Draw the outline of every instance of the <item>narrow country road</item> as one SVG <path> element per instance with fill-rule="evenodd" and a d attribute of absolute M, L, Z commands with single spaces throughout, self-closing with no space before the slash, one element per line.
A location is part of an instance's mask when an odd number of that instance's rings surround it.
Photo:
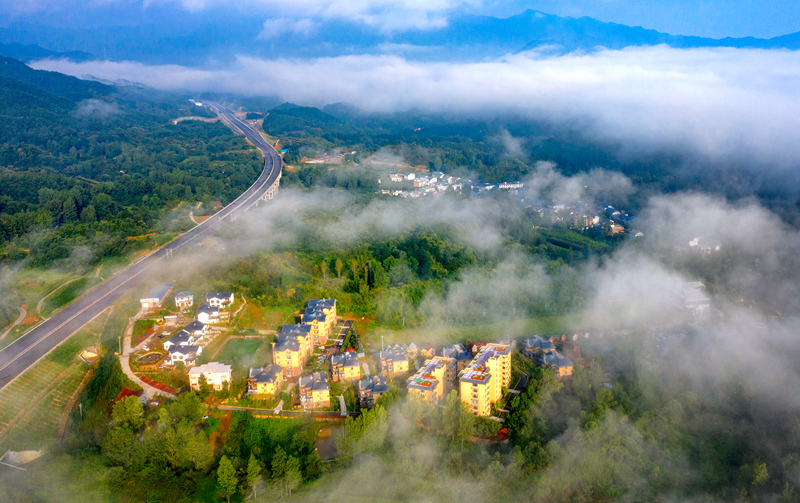
<path fill-rule="evenodd" d="M 23 322 L 27 316 L 27 310 L 20 306 L 18 309 L 20 313 L 19 317 L 16 320 L 7 330 L 0 335 L 0 342 L 10 333 L 13 328 Z"/>

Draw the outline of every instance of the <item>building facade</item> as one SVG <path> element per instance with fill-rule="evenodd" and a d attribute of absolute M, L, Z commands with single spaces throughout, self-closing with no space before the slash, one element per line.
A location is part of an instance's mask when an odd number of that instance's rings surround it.
<path fill-rule="evenodd" d="M 275 364 L 271 364 L 261 368 L 251 368 L 248 377 L 248 389 L 247 393 L 250 395 L 277 395 L 280 391 L 283 380 L 283 370 L 281 366 Z"/>
<path fill-rule="evenodd" d="M 510 384 L 511 372 L 511 358 L 512 348 L 509 344 L 490 343 L 481 346 L 475 357 L 465 369 L 459 373 L 459 389 L 461 399 L 476 416 L 489 416 L 491 412 L 491 406 L 502 398 L 502 390 Z"/>
<path fill-rule="evenodd" d="M 193 306 L 193 292 L 183 291 L 177 293 L 174 298 L 175 302 L 175 306 L 178 308 L 185 308 Z"/>
<path fill-rule="evenodd" d="M 330 404 L 330 386 L 328 382 L 328 376 L 326 372 L 316 372 L 310 375 L 301 376 L 298 381 L 301 403 L 304 409 L 328 407 Z"/>
<path fill-rule="evenodd" d="M 331 366 L 332 370 L 331 374 L 333 381 L 352 381 L 359 380 L 361 376 L 361 365 L 358 359 L 357 354 L 353 351 L 346 351 L 342 354 L 331 357 Z"/>
<path fill-rule="evenodd" d="M 426 361 L 414 375 L 407 380 L 408 389 L 409 395 L 417 397 L 431 404 L 436 404 L 450 392 L 453 388 L 457 374 L 456 360 L 452 358 L 438 356 Z"/>
<path fill-rule="evenodd" d="M 188 373 L 189 380 L 191 388 L 196 391 L 200 391 L 200 377 L 203 376 L 210 387 L 216 391 L 221 391 L 224 387 L 224 383 L 230 384 L 232 378 L 231 371 L 231 366 L 216 362 L 211 362 L 206 364 L 192 368 Z"/>

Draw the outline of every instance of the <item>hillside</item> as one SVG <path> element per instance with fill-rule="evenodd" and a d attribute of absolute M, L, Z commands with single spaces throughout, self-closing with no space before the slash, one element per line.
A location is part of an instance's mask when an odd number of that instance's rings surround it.
<path fill-rule="evenodd" d="M 50 93 L 76 101 L 107 96 L 115 90 L 112 86 L 84 80 L 54 72 L 33 69 L 18 60 L 0 56 L 0 76 L 12 78 L 35 86 Z"/>

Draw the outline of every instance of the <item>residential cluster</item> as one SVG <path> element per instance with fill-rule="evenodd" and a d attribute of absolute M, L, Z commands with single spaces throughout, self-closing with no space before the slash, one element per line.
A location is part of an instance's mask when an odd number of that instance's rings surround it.
<path fill-rule="evenodd" d="M 176 332 L 168 339 L 161 344 L 165 352 L 162 358 L 155 360 L 151 358 L 142 359 L 144 370 L 153 370 L 163 365 L 173 366 L 181 362 L 188 367 L 194 365 L 196 358 L 202 354 L 203 349 L 217 333 L 211 326 L 229 318 L 228 308 L 234 303 L 234 293 L 228 293 L 210 292 L 205 297 L 205 302 L 199 306 L 195 314 L 195 319 Z M 152 312 L 162 309 L 173 286 L 169 284 L 162 284 L 151 288 L 140 300 L 142 312 Z M 181 310 L 192 307 L 194 303 L 194 296 L 192 292 L 182 291 L 174 295 L 175 307 Z M 178 315 L 167 315 L 163 317 L 168 325 L 178 321 Z M 152 344 L 155 348 L 159 341 L 163 339 L 168 332 L 154 336 Z M 149 345 L 145 345 L 143 350 L 150 351 Z"/>
<path fill-rule="evenodd" d="M 304 409 L 322 408 L 330 406 L 330 380 L 339 381 L 352 381 L 360 379 L 360 365 L 354 352 L 348 352 L 333 357 L 331 361 L 331 375 L 324 371 L 319 371 L 304 375 L 304 370 L 316 347 L 323 349 L 328 343 L 337 320 L 337 307 L 335 299 L 311 299 L 301 316 L 299 324 L 285 324 L 277 331 L 272 353 L 272 363 L 265 366 L 250 369 L 248 379 L 248 394 L 254 397 L 269 395 L 275 396 L 279 394 L 284 382 L 297 382 L 300 402 Z"/>
<path fill-rule="evenodd" d="M 380 179 L 381 188 L 380 193 L 385 195 L 408 198 L 416 198 L 431 195 L 438 195 L 447 192 L 462 192 L 464 184 L 461 178 L 447 175 L 441 172 L 434 172 L 429 175 L 418 175 L 414 173 L 391 173 L 388 178 Z"/>
<path fill-rule="evenodd" d="M 203 365 L 195 366 L 196 360 L 202 353 L 205 346 L 218 335 L 219 329 L 212 326 L 230 318 L 229 308 L 234 304 L 234 293 L 211 292 L 206 294 L 204 303 L 199 306 L 194 315 L 194 319 L 186 316 L 185 310 L 194 306 L 194 293 L 182 290 L 173 296 L 177 314 L 166 314 L 161 319 L 167 327 L 176 325 L 180 320 L 191 321 L 168 337 L 170 331 L 166 330 L 155 333 L 138 346 L 144 353 L 134 359 L 139 371 L 145 372 L 183 364 L 187 370 L 190 386 L 199 392 L 203 381 L 213 390 L 222 391 L 231 381 L 231 366 L 217 362 L 210 362 Z M 140 299 L 141 313 L 150 315 L 163 309 L 174 285 L 162 284 L 153 287 Z"/>

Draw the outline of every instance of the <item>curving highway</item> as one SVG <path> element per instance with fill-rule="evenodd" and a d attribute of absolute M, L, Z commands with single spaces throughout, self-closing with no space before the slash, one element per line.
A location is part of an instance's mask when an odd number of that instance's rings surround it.
<path fill-rule="evenodd" d="M 276 193 L 281 175 L 282 161 L 275 149 L 264 140 L 262 136 L 248 124 L 235 116 L 232 111 L 219 104 L 209 104 L 228 127 L 244 136 L 262 152 L 265 160 L 264 169 L 254 184 L 235 200 L 212 216 L 158 250 L 143 258 L 87 293 L 50 318 L 30 330 L 0 351 L 0 389 L 6 385 L 67 338 L 112 305 L 117 300 L 139 284 L 145 272 L 157 263 L 172 256 L 173 252 L 199 242 L 211 231 L 226 221 L 233 219 L 263 199 L 272 197 Z"/>

